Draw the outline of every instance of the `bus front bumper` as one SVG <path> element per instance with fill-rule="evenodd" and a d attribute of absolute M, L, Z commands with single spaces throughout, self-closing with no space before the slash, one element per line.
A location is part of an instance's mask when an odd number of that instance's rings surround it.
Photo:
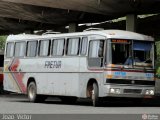
<path fill-rule="evenodd" d="M 154 97 L 154 95 L 155 91 L 154 86 L 137 86 L 121 85 L 105 85 L 104 88 L 103 92 L 104 91 L 105 91 L 104 93 L 104 97 L 126 97 L 141 98 L 150 98 Z"/>

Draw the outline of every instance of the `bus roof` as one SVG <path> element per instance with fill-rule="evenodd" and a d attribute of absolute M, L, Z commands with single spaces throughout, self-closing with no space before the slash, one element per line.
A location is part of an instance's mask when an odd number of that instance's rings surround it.
<path fill-rule="evenodd" d="M 68 33 L 53 34 L 37 35 L 26 34 L 10 35 L 8 36 L 7 41 L 20 40 L 24 40 L 28 39 L 26 40 L 33 39 L 38 39 L 55 38 L 72 37 L 80 36 L 97 35 L 106 36 L 106 38 L 123 39 L 129 39 L 140 40 L 144 41 L 142 40 L 149 41 L 154 41 L 153 37 L 137 33 L 128 31 L 120 30 L 100 30 L 98 31 L 86 31 L 82 32 Z"/>

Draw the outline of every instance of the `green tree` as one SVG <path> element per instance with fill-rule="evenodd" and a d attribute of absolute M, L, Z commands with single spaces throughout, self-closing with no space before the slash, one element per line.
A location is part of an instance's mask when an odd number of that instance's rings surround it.
<path fill-rule="evenodd" d="M 7 36 L 0 36 L 0 50 L 4 50 L 5 47 L 5 43 Z"/>
<path fill-rule="evenodd" d="M 156 55 L 157 57 L 155 62 L 156 74 L 159 79 L 160 77 L 160 37 L 157 37 L 155 41 L 156 41 L 155 45 L 156 43 Z"/>

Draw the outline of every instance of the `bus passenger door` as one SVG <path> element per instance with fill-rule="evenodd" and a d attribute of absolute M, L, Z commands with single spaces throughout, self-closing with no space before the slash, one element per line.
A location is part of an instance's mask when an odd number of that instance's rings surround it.
<path fill-rule="evenodd" d="M 105 44 L 105 40 L 103 39 L 98 39 L 94 40 L 90 40 L 89 44 L 88 59 L 87 58 L 88 62 L 88 69 L 87 73 L 88 72 L 86 76 L 87 80 L 85 81 L 87 81 L 86 86 L 90 80 L 95 80 L 98 86 L 99 90 L 98 89 L 99 93 L 99 96 L 101 96 L 102 90 L 100 86 L 103 84 L 104 74 L 104 54 Z"/>

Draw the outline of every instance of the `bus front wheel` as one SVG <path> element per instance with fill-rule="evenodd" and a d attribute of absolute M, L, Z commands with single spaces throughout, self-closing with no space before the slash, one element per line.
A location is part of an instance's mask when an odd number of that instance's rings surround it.
<path fill-rule="evenodd" d="M 91 95 L 93 106 L 95 107 L 99 105 L 99 100 L 98 95 L 99 97 L 98 92 L 98 87 L 97 83 L 93 83 L 92 96 Z"/>

